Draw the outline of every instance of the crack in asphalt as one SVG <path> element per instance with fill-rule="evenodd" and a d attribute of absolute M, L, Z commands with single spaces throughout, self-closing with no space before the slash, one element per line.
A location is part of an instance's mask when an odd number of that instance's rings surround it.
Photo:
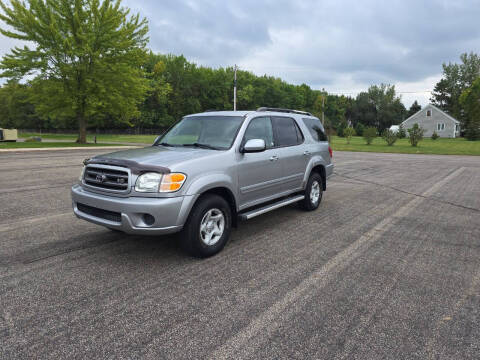
<path fill-rule="evenodd" d="M 354 180 L 362 183 L 375 185 L 381 187 L 386 188 L 402 193 L 413 196 L 422 198 L 440 203 L 449 205 L 476 212 L 480 212 L 480 209 L 467 206 L 440 199 L 433 197 L 415 193 L 404 190 L 391 186 L 383 184 L 377 183 L 376 182 L 348 176 L 337 172 L 332 173 L 336 175 L 350 180 Z"/>

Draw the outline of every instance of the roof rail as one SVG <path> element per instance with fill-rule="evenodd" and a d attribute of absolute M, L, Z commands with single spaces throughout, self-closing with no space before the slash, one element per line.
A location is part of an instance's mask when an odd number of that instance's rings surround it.
<path fill-rule="evenodd" d="M 277 112 L 291 113 L 304 115 L 313 116 L 310 112 L 308 112 L 297 110 L 281 108 L 265 107 L 261 107 L 256 110 L 258 112 L 264 112 L 268 111 Z"/>

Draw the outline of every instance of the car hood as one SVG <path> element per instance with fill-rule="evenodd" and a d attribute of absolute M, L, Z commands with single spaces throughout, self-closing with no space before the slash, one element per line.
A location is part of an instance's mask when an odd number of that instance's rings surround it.
<path fill-rule="evenodd" d="M 212 155 L 212 153 L 219 153 L 216 150 L 202 149 L 187 147 L 176 147 L 154 146 L 132 149 L 100 155 L 92 159 L 93 160 L 111 159 L 133 161 L 139 164 L 148 165 L 160 166 L 169 168 L 173 165 L 189 160 L 193 160 Z"/>

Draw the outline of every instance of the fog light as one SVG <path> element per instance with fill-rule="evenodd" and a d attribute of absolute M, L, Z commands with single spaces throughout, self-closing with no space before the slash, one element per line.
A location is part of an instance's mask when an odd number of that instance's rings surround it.
<path fill-rule="evenodd" d="M 146 225 L 150 226 L 154 224 L 155 220 L 155 219 L 152 215 L 148 214 L 144 214 L 143 216 L 143 220 Z"/>

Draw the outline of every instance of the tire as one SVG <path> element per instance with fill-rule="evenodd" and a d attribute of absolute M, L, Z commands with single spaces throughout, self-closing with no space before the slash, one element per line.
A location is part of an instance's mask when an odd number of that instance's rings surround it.
<path fill-rule="evenodd" d="M 312 172 L 308 180 L 304 194 L 305 198 L 298 203 L 303 209 L 307 211 L 311 211 L 316 210 L 319 206 L 321 202 L 323 194 L 323 179 L 317 172 Z"/>
<path fill-rule="evenodd" d="M 223 249 L 229 238 L 231 230 L 232 216 L 230 207 L 226 200 L 220 196 L 213 194 L 208 194 L 201 197 L 194 206 L 184 227 L 180 234 L 180 242 L 183 249 L 192 256 L 200 258 L 205 258 L 215 255 Z"/>

